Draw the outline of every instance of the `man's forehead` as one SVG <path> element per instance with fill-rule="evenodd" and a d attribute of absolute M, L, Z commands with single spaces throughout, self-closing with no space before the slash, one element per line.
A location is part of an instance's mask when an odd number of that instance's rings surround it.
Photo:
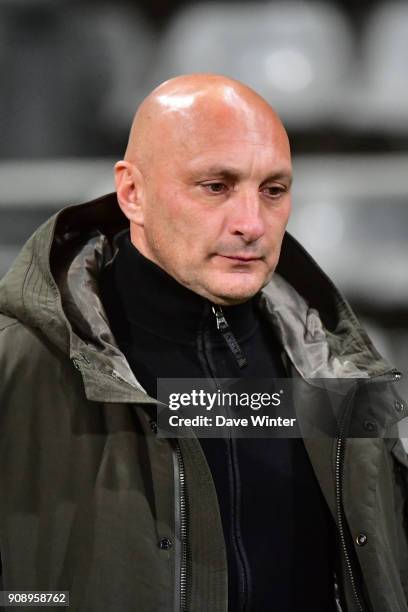
<path fill-rule="evenodd" d="M 204 108 L 203 112 L 186 117 L 178 116 L 172 120 L 168 127 L 168 133 L 170 137 L 169 143 L 178 146 L 192 153 L 199 152 L 211 154 L 211 151 L 216 149 L 229 151 L 233 150 L 254 149 L 264 150 L 265 155 L 276 153 L 276 149 L 289 150 L 289 145 L 286 133 L 282 125 L 270 117 L 265 118 L 256 113 L 241 115 L 228 112 L 228 108 L 225 112 L 213 113 Z"/>
<path fill-rule="evenodd" d="M 192 129 L 180 129 L 161 151 L 163 158 L 171 158 L 171 165 L 179 167 L 183 174 L 196 175 L 222 176 L 232 178 L 240 178 L 251 174 L 262 175 L 262 180 L 271 175 L 280 175 L 290 181 L 292 172 L 290 149 L 286 133 L 275 126 L 265 128 L 262 124 L 256 129 L 242 122 L 223 122 L 206 125 L 196 126 Z"/>
<path fill-rule="evenodd" d="M 237 124 L 231 123 L 204 127 L 191 131 L 181 130 L 174 144 L 181 149 L 180 153 L 188 162 L 190 167 L 198 167 L 208 165 L 215 166 L 222 161 L 224 165 L 235 166 L 238 160 L 254 163 L 259 160 L 268 163 L 278 162 L 291 166 L 291 158 L 289 142 L 285 131 L 270 126 L 266 128 L 262 125 L 257 129 L 253 129 L 242 123 Z"/>

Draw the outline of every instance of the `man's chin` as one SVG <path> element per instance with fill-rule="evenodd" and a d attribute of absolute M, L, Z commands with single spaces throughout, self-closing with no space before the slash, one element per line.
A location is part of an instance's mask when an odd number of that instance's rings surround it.
<path fill-rule="evenodd" d="M 211 301 L 222 306 L 234 305 L 246 302 L 257 294 L 263 285 L 258 283 L 247 287 L 232 287 L 227 289 L 224 287 L 220 288 L 214 287 L 211 292 L 212 296 Z"/>

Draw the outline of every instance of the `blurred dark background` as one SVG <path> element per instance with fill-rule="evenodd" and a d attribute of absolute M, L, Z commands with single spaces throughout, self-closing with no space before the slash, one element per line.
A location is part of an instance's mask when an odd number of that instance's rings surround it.
<path fill-rule="evenodd" d="M 180 73 L 212 71 L 238 78 L 260 92 L 281 114 L 291 138 L 295 166 L 294 211 L 289 228 L 340 286 L 364 321 L 378 347 L 399 368 L 407 371 L 408 351 L 408 127 L 408 3 L 370 0 L 321 2 L 288 0 L 279 2 L 222 2 L 154 1 L 0 0 L 0 276 L 5 273 L 23 242 L 42 221 L 60 207 L 113 190 L 112 167 L 115 160 L 122 157 L 132 116 L 139 101 L 159 82 Z"/>

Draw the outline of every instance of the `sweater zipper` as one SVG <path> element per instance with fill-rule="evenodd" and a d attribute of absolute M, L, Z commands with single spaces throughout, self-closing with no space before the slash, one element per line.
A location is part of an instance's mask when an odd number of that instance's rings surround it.
<path fill-rule="evenodd" d="M 345 435 L 345 431 L 347 423 L 347 419 L 353 396 L 351 396 L 349 403 L 344 412 L 336 448 L 335 471 L 336 510 L 338 523 L 338 527 L 341 544 L 345 559 L 354 597 L 359 611 L 364 612 L 365 608 L 363 601 L 358 589 L 357 582 L 353 573 L 352 561 L 348 550 L 344 524 L 344 516 L 342 496 L 342 488 L 343 464 L 346 441 Z M 376 382 L 380 379 L 387 377 L 390 381 L 395 381 L 400 379 L 402 374 L 394 369 L 392 371 L 368 380 L 365 384 L 371 384 Z"/>
<path fill-rule="evenodd" d="M 186 487 L 184 462 L 179 444 L 177 442 L 176 449 L 176 460 L 175 465 L 177 474 L 176 475 L 178 483 L 178 497 L 179 533 L 181 545 L 181 556 L 179 578 L 179 591 L 180 595 L 179 604 L 179 608 L 180 612 L 187 612 L 187 584 L 188 572 L 187 568 L 188 562 L 188 519 L 187 510 Z"/>
<path fill-rule="evenodd" d="M 247 610 L 248 592 L 248 583 L 247 570 L 243 558 L 243 553 L 241 549 L 241 545 L 237 535 L 237 526 L 234 520 L 232 535 L 232 539 L 236 550 L 235 555 L 237 563 L 239 576 L 241 580 L 240 585 L 242 589 L 241 593 L 244 599 L 243 610 Z M 220 306 L 212 306 L 212 311 L 216 317 L 217 324 L 217 328 L 222 334 L 228 346 L 236 358 L 236 346 L 238 349 L 238 355 L 241 355 L 244 361 L 243 368 L 247 362 L 235 338 L 232 333 Z M 204 325 L 198 336 L 198 347 L 201 358 L 201 363 L 207 378 L 215 383 L 215 390 L 219 387 L 214 367 L 209 358 L 208 352 L 206 349 Z M 231 460 L 232 469 L 232 484 L 235 496 L 236 494 L 236 475 L 234 468 L 233 454 L 231 446 L 232 441 L 230 440 L 228 446 L 228 453 Z M 223 332 L 229 333 L 226 338 Z M 232 350 L 232 342 L 234 346 Z M 231 477 L 231 472 L 228 476 Z M 230 346 L 231 337 L 232 341 Z"/>
<path fill-rule="evenodd" d="M 222 308 L 218 305 L 212 307 L 212 311 L 216 318 L 216 323 L 217 329 L 223 337 L 227 345 L 236 359 L 239 368 L 244 368 L 247 364 L 247 360 L 227 321 L 223 312 Z"/>

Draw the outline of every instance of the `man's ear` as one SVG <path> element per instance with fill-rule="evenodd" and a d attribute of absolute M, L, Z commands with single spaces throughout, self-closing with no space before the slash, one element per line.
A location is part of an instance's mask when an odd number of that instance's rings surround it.
<path fill-rule="evenodd" d="M 118 201 L 122 211 L 131 223 L 135 223 L 136 225 L 143 226 L 143 211 L 144 183 L 142 174 L 136 166 L 129 161 L 121 160 L 115 164 L 115 182 Z"/>

